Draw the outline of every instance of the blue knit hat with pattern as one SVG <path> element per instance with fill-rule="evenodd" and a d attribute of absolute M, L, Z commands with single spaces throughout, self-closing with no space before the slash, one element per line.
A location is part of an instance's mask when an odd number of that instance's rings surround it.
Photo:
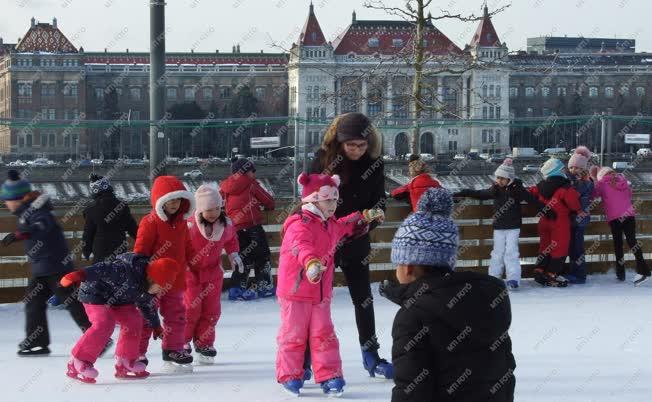
<path fill-rule="evenodd" d="M 104 191 L 113 191 L 109 178 L 94 174 L 89 175 L 90 185 L 90 189 L 93 194 L 97 194 Z"/>
<path fill-rule="evenodd" d="M 417 211 L 406 218 L 397 231 L 392 242 L 391 260 L 393 264 L 417 265 L 446 268 L 451 270 L 455 269 L 458 244 L 458 228 L 450 217 L 453 206 L 453 200 L 450 192 L 443 188 L 429 188 L 420 198 L 417 205 Z"/>
<path fill-rule="evenodd" d="M 0 198 L 5 201 L 12 200 L 21 200 L 28 193 L 32 191 L 31 184 L 26 179 L 21 179 L 18 171 L 12 169 L 8 171 L 8 178 L 2 185 L 0 192 Z"/>
<path fill-rule="evenodd" d="M 244 158 L 233 158 L 231 165 L 231 170 L 233 174 L 238 173 L 244 174 L 249 171 L 256 172 L 255 164 L 252 160 Z"/>

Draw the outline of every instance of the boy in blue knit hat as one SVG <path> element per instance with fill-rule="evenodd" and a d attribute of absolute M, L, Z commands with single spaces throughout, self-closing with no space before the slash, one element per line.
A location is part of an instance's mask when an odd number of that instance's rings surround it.
<path fill-rule="evenodd" d="M 1 245 L 6 247 L 17 241 L 23 241 L 25 254 L 31 263 L 31 275 L 26 290 L 25 304 L 26 326 L 26 337 L 19 345 L 18 356 L 46 355 L 50 353 L 49 345 L 50 341 L 46 312 L 48 299 L 54 294 L 63 304 L 82 331 L 90 327 L 90 323 L 82 305 L 77 299 L 73 289 L 67 289 L 58 286 L 60 279 L 74 269 L 67 244 L 61 227 L 51 212 L 53 208 L 48 196 L 32 190 L 30 183 L 22 178 L 16 170 L 8 170 L 8 178 L 0 188 L 0 196 L 10 211 L 19 218 L 17 231 L 8 234 L 0 241 Z"/>
<path fill-rule="evenodd" d="M 466 272 L 455 272 L 458 243 L 458 230 L 450 216 L 453 206 L 452 195 L 444 188 L 431 188 L 424 193 L 417 204 L 417 211 L 409 216 L 398 229 L 392 243 L 391 260 L 397 266 L 396 275 L 400 285 L 390 285 L 386 280 L 380 287 L 380 294 L 401 306 L 395 317 L 392 332 L 393 341 L 392 352 L 395 386 L 392 392 L 392 401 L 415 401 L 462 402 L 471 401 L 512 402 L 514 395 L 515 379 L 514 375 L 515 361 L 511 351 L 511 342 L 508 332 L 511 321 L 511 309 L 509 295 L 503 281 L 482 273 Z"/>

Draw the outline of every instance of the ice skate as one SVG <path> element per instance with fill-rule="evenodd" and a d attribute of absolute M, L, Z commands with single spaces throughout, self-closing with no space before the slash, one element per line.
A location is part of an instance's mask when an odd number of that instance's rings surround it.
<path fill-rule="evenodd" d="M 326 381 L 320 384 L 323 391 L 328 397 L 341 397 L 343 393 L 343 389 L 346 383 L 342 377 L 337 377 Z"/>
<path fill-rule="evenodd" d="M 50 349 L 46 346 L 45 347 L 39 346 L 33 347 L 22 347 L 17 351 L 18 356 L 24 357 L 28 357 L 47 356 L 51 353 Z"/>
<path fill-rule="evenodd" d="M 376 377 L 376 375 L 383 376 L 387 379 L 393 379 L 393 365 L 385 360 L 380 358 L 377 351 L 362 351 L 364 369 L 368 371 L 371 377 Z"/>
<path fill-rule="evenodd" d="M 210 365 L 214 364 L 215 357 L 217 353 L 215 348 L 211 346 L 205 347 L 199 347 L 195 346 L 195 351 L 198 355 L 198 360 L 199 364 L 206 365 Z"/>
<path fill-rule="evenodd" d="M 192 361 L 193 363 L 193 357 L 184 350 L 179 351 L 163 350 L 162 356 L 164 362 L 162 370 L 165 373 L 191 373 L 193 370 Z"/>
<path fill-rule="evenodd" d="M 303 386 L 303 381 L 299 379 L 294 379 L 286 382 L 282 384 L 284 391 L 293 396 L 297 396 L 297 398 L 300 394 L 300 390 Z"/>
<path fill-rule="evenodd" d="M 116 357 L 115 372 L 115 377 L 121 379 L 140 379 L 148 377 L 151 374 L 146 370 L 146 366 L 144 363 L 137 360 L 131 361 L 125 358 Z"/>
<path fill-rule="evenodd" d="M 514 280 L 507 280 L 506 283 L 507 289 L 511 291 L 518 290 L 519 286 L 519 285 L 518 281 Z"/>
<path fill-rule="evenodd" d="M 85 383 L 94 383 L 96 382 L 95 378 L 99 375 L 98 371 L 94 368 L 92 364 L 78 359 L 73 357 L 68 363 L 66 375 L 71 378 L 78 380 Z"/>
<path fill-rule="evenodd" d="M 639 286 L 641 285 L 650 279 L 651 277 L 650 275 L 644 276 L 646 275 L 636 274 L 635 278 L 634 278 L 633 282 L 635 286 Z"/>

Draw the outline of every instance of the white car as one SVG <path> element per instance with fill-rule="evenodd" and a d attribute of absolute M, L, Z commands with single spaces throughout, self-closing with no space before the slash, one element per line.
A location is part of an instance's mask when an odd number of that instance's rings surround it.
<path fill-rule="evenodd" d="M 186 172 L 184 172 L 184 177 L 187 178 L 195 179 L 199 179 L 203 178 L 203 173 L 201 170 L 196 169 Z"/>
<path fill-rule="evenodd" d="M 424 153 L 420 154 L 420 159 L 425 162 L 434 161 L 435 159 L 433 155 L 428 153 Z"/>
<path fill-rule="evenodd" d="M 479 156 L 481 159 L 488 160 L 490 158 L 490 154 L 488 153 L 483 153 L 479 154 Z"/>
<path fill-rule="evenodd" d="M 188 157 L 183 159 L 178 162 L 179 165 L 197 165 L 198 163 L 198 158 Z"/>
<path fill-rule="evenodd" d="M 45 166 L 50 166 L 53 162 L 45 158 L 38 158 L 32 161 L 28 161 L 27 164 L 33 166 L 40 166 L 38 167 Z"/>
<path fill-rule="evenodd" d="M 20 160 L 16 160 L 9 163 L 8 166 L 17 167 L 24 167 L 28 164 Z"/>
<path fill-rule="evenodd" d="M 535 173 L 539 171 L 539 166 L 537 165 L 527 165 L 522 168 L 523 172 Z"/>
<path fill-rule="evenodd" d="M 127 165 L 132 166 L 145 166 L 145 162 L 141 159 L 129 159 L 123 164 Z"/>
<path fill-rule="evenodd" d="M 102 159 L 92 159 L 91 162 L 92 165 L 102 165 L 103 161 Z"/>
<path fill-rule="evenodd" d="M 455 160 L 462 160 L 466 159 L 466 156 L 463 154 L 455 154 L 453 158 Z"/>
<path fill-rule="evenodd" d="M 652 150 L 649 148 L 642 148 L 637 151 L 637 155 L 640 156 L 644 157 L 648 157 L 652 156 Z"/>
<path fill-rule="evenodd" d="M 613 162 L 612 164 L 612 168 L 615 170 L 631 170 L 635 168 L 636 167 L 632 164 L 628 162 L 618 161 L 620 162 Z"/>

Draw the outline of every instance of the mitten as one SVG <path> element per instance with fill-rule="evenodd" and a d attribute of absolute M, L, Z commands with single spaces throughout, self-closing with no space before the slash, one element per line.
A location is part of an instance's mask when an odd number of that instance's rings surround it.
<path fill-rule="evenodd" d="M 231 267 L 235 272 L 236 268 L 240 274 L 245 272 L 245 267 L 243 262 L 241 258 L 237 252 L 234 252 L 228 255 Z"/>
<path fill-rule="evenodd" d="M 85 280 L 86 274 L 84 270 L 79 270 L 68 273 L 61 278 L 60 283 L 62 287 L 68 287 L 81 282 Z"/>
<path fill-rule="evenodd" d="M 377 221 L 381 222 L 385 220 L 385 215 L 383 210 L 379 208 L 374 208 L 370 209 L 367 209 L 362 212 L 364 219 L 367 223 L 371 223 L 373 221 Z"/>
<path fill-rule="evenodd" d="M 312 283 L 317 283 L 320 281 L 322 272 L 325 271 L 325 268 L 318 259 L 310 260 L 306 266 L 306 273 L 308 281 Z"/>

